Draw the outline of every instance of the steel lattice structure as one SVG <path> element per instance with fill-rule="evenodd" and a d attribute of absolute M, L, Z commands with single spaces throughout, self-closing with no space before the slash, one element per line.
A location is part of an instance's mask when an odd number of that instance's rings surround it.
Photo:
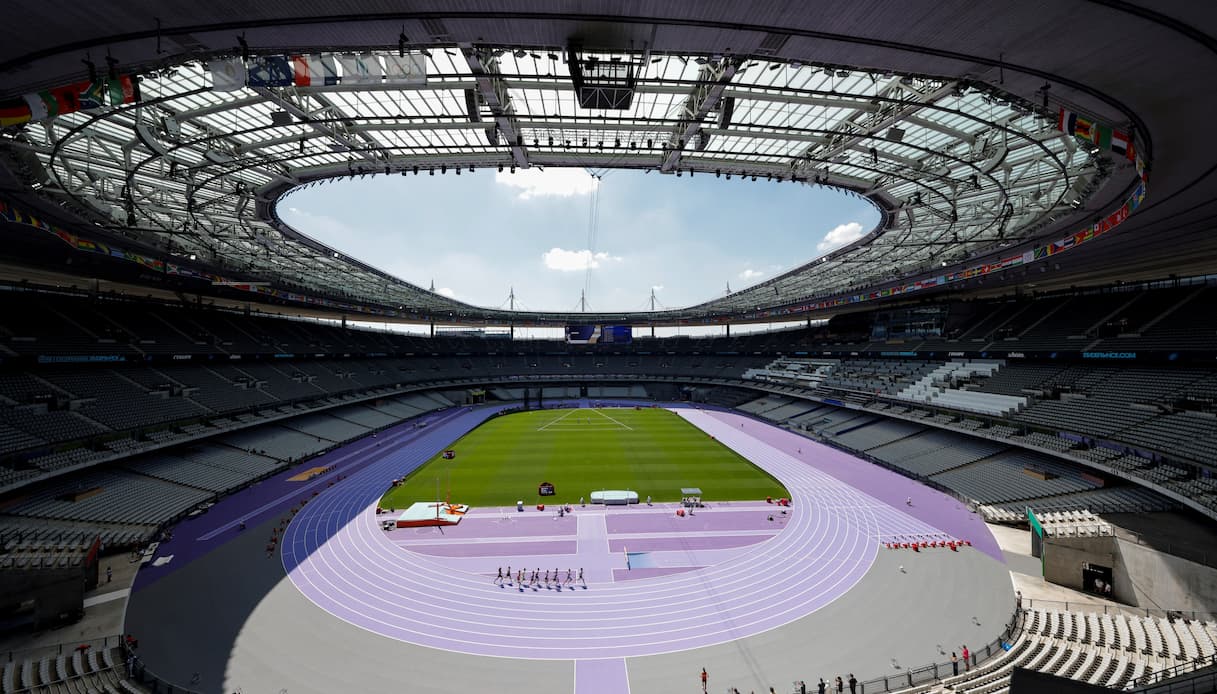
<path fill-rule="evenodd" d="M 619 321 L 656 323 L 709 322 L 881 285 L 1026 242 L 1083 205 L 1107 179 L 1132 165 L 1058 130 L 1054 112 L 978 81 L 728 55 L 572 52 L 567 49 L 459 44 L 410 51 L 425 58 L 426 84 L 353 84 L 212 91 L 212 77 L 201 60 L 178 63 L 141 76 L 142 102 L 98 112 L 74 112 L 26 129 L 8 144 L 34 152 L 49 174 L 38 192 L 161 250 L 305 292 L 434 318 L 497 324 Z M 475 307 L 435 294 L 305 237 L 276 217 L 276 204 L 305 184 L 342 176 L 439 174 L 449 169 L 491 167 L 513 170 L 534 167 L 655 170 L 664 174 L 738 177 L 750 185 L 826 185 L 850 191 L 876 205 L 882 221 L 866 237 L 763 283 L 683 309 L 641 313 L 527 313 Z M 572 82 L 569 61 L 629 66 L 633 77 L 628 108 L 582 108 Z M 388 49 L 377 60 L 400 54 Z"/>

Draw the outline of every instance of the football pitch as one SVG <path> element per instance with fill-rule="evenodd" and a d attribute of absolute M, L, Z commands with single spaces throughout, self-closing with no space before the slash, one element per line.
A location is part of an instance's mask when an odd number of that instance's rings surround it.
<path fill-rule="evenodd" d="M 598 490 L 633 490 L 641 501 L 679 501 L 681 487 L 700 487 L 706 502 L 786 497 L 788 493 L 774 478 L 673 413 L 659 408 L 607 408 L 603 409 L 561 409 L 513 413 L 492 418 L 451 445 L 456 458 L 444 459 L 439 454 L 412 473 L 402 485 L 390 489 L 381 500 L 381 507 L 402 509 L 417 501 L 435 501 L 437 492 L 448 501 L 476 506 L 510 506 L 521 500 L 530 505 L 542 502 L 572 504 Z M 545 481 L 555 485 L 555 497 L 538 497 L 538 485 Z"/>

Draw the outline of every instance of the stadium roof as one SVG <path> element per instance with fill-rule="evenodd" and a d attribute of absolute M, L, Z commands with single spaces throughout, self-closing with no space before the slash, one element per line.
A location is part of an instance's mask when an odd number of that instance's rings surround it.
<path fill-rule="evenodd" d="M 13 96 L 106 73 L 138 75 L 139 97 L 12 128 L 0 143 L 24 155 L 26 189 L 185 268 L 197 267 L 236 282 L 262 280 L 297 297 L 321 297 L 387 314 L 492 323 L 635 322 L 706 322 L 795 316 L 851 300 L 901 295 L 917 289 L 1017 280 L 1042 258 L 1094 277 L 1102 243 L 1050 245 L 1129 209 L 1190 189 L 1155 155 L 1178 134 L 1153 127 L 1171 117 L 1146 99 L 1132 109 L 1119 92 L 1142 93 L 1163 83 L 1130 86 L 1112 76 L 1123 63 L 1105 30 L 1155 44 L 1177 34 L 1176 56 L 1217 63 L 1213 40 L 1196 29 L 1138 8 L 1099 8 L 1080 29 L 1082 3 L 930 9 L 910 24 L 898 3 L 842 4 L 838 14 L 780 1 L 721 6 L 699 19 L 662 16 L 648 5 L 636 15 L 571 14 L 548 2 L 410 4 L 412 12 L 378 13 L 379 3 L 261 3 L 236 20 L 206 6 L 160 16 L 158 30 L 106 24 L 119 3 L 93 3 L 88 28 L 35 7 L 24 20 L 63 45 L 42 47 L 18 30 L 16 44 L 0 49 L 1 90 Z M 865 238 L 768 281 L 692 307 L 651 313 L 523 313 L 469 306 L 403 281 L 301 235 L 278 219 L 274 206 L 302 185 L 338 176 L 451 174 L 457 167 L 649 168 L 665 174 L 743 176 L 747 185 L 831 185 L 864 197 L 880 210 L 880 224 Z M 276 70 L 287 66 L 286 84 L 216 90 L 230 76 L 207 67 L 244 69 L 273 85 Z M 1072 58 L 1086 49 L 1111 52 L 1101 69 L 1079 68 Z M 1167 67 L 1167 56 L 1145 55 L 1125 80 L 1147 77 L 1149 63 Z M 1130 148 L 1153 173 L 1148 197 Z M 1188 167 L 1194 153 L 1175 150 L 1175 171 Z M 1137 274 L 1123 253 L 1124 277 Z M 609 14 L 623 6 L 590 3 Z"/>

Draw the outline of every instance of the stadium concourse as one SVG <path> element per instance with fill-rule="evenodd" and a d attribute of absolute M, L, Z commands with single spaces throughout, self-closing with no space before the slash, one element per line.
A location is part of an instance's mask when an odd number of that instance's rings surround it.
<path fill-rule="evenodd" d="M 887 673 L 893 659 L 906 664 L 933 661 L 939 654 L 932 644 L 855 628 L 899 615 L 932 628 L 950 643 L 987 644 L 1013 619 L 1013 591 L 1001 553 L 983 522 L 957 500 L 878 467 L 858 467 L 849 456 L 745 415 L 683 407 L 673 411 L 782 481 L 792 493 L 790 510 L 763 502 L 711 503 L 691 517 L 676 519 L 675 506 L 575 508 L 568 517 L 533 510 L 485 509 L 446 529 L 382 531 L 375 510 L 387 479 L 400 475 L 443 449 L 449 440 L 493 415 L 497 407 L 463 410 L 426 428 L 427 433 L 403 446 L 392 432 L 335 459 L 344 479 L 300 507 L 282 537 L 284 573 L 268 570 L 259 545 L 242 548 L 236 518 L 258 528 L 256 510 L 278 517 L 267 504 L 254 507 L 240 496 L 222 501 L 206 516 L 181 526 L 172 544 L 187 547 L 217 539 L 217 530 L 234 544 L 198 558 L 176 554 L 173 563 L 143 573 L 129 607 L 127 628 L 141 633 L 148 658 L 170 679 L 199 673 L 198 682 L 251 692 L 274 687 L 373 690 L 393 686 L 404 667 L 417 687 L 545 692 L 574 691 L 581 694 L 676 689 L 703 663 L 712 663 L 716 680 L 757 689 L 842 670 L 868 677 Z M 497 583 L 497 571 L 508 566 L 577 571 L 585 580 L 558 587 Z M 264 594 L 231 600 L 253 576 L 261 573 Z M 885 549 L 885 544 L 910 542 L 936 545 L 919 551 Z M 631 568 L 625 555 L 632 545 L 634 558 L 645 557 L 652 568 Z M 236 626 L 236 634 L 219 635 L 215 624 Z M 806 659 L 807 648 L 817 653 L 813 673 Z M 523 659 L 519 667 L 486 657 Z M 398 641 L 424 648 L 391 648 Z M 343 633 L 338 641 L 316 635 Z M 202 633 L 180 627 L 198 623 Z"/>

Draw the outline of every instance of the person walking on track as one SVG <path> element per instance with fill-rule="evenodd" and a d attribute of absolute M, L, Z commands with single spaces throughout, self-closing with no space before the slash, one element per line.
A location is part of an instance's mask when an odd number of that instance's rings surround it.
<path fill-rule="evenodd" d="M 704 694 L 708 691 L 708 674 L 705 668 L 703 667 L 700 674 L 700 677 L 703 693 Z"/>

